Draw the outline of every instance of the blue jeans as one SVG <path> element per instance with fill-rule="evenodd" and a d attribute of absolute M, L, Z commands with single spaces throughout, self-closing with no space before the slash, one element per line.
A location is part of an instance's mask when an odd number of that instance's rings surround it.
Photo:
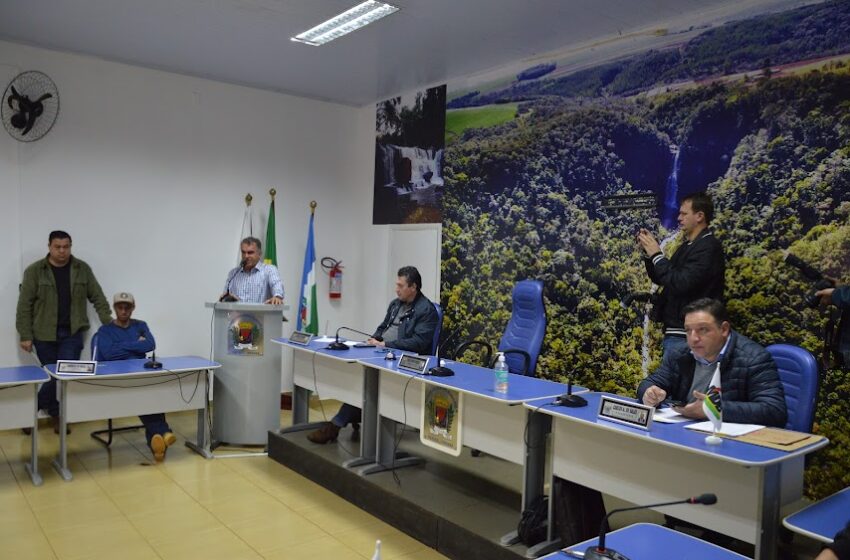
<path fill-rule="evenodd" d="M 156 413 L 152 414 L 140 415 L 139 417 L 145 428 L 145 434 L 148 445 L 149 445 L 153 436 L 158 434 L 161 435 L 171 430 L 165 419 L 165 413 Z"/>
<path fill-rule="evenodd" d="M 341 406 L 336 416 L 330 421 L 335 425 L 341 428 L 345 427 L 350 423 L 358 423 L 361 421 L 362 413 L 361 409 L 346 403 Z"/>
<path fill-rule="evenodd" d="M 57 328 L 57 336 L 55 341 L 46 341 L 32 340 L 38 357 L 42 365 L 54 364 L 59 360 L 79 360 L 83 347 L 83 340 L 82 331 L 72 334 L 69 328 Z M 56 395 L 56 380 L 52 378 L 41 386 L 38 395 L 38 408 L 46 411 L 50 416 L 55 417 L 59 415 L 59 405 Z"/>
<path fill-rule="evenodd" d="M 686 349 L 687 347 L 687 338 L 678 336 L 665 335 L 662 340 L 662 353 L 666 356 L 668 352 L 677 350 L 681 348 Z"/>

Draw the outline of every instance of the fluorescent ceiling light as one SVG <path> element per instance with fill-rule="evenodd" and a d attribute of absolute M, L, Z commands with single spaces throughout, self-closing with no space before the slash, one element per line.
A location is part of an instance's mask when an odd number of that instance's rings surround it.
<path fill-rule="evenodd" d="M 378 20 L 399 10 L 399 8 L 386 3 L 373 0 L 368 0 L 310 29 L 291 38 L 291 40 L 304 43 L 309 45 L 318 46 L 340 37 Z"/>

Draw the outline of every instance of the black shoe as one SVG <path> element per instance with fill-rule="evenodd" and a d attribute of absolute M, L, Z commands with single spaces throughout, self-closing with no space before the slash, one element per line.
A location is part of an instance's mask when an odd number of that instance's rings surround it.
<path fill-rule="evenodd" d="M 352 427 L 352 432 L 350 437 L 350 441 L 355 442 L 359 442 L 360 438 L 360 425 L 358 424 L 353 424 Z"/>
<path fill-rule="evenodd" d="M 309 441 L 319 444 L 325 444 L 336 440 L 338 436 L 340 429 L 339 427 L 330 422 L 326 422 L 319 428 L 307 435 Z"/>
<path fill-rule="evenodd" d="M 30 427 L 23 427 L 21 429 L 23 433 L 23 434 L 28 435 L 28 436 L 32 434 L 32 428 Z"/>
<path fill-rule="evenodd" d="M 60 430 L 60 418 L 57 416 L 50 416 L 50 422 L 53 428 L 54 433 L 58 435 Z M 70 425 L 66 424 L 66 435 L 71 433 Z"/>

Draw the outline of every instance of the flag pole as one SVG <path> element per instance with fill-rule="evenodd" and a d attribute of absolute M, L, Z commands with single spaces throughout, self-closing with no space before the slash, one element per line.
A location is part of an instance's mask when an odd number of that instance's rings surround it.
<path fill-rule="evenodd" d="M 311 216 L 315 214 L 315 210 L 317 206 L 317 202 L 314 200 L 310 202 L 309 205 L 311 209 Z"/>

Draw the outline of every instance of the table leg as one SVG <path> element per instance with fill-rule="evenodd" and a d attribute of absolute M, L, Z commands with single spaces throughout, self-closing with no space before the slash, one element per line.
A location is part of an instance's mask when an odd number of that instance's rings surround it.
<path fill-rule="evenodd" d="M 33 383 L 33 420 L 31 436 L 31 458 L 30 463 L 26 464 L 25 467 L 31 479 L 32 483 L 36 486 L 39 486 L 44 482 L 38 470 L 38 386 Z"/>
<path fill-rule="evenodd" d="M 546 439 L 551 430 L 552 421 L 549 415 L 536 413 L 532 410 L 527 410 L 526 419 L 528 427 L 525 445 L 525 452 L 523 468 L 523 487 L 521 512 L 527 510 L 535 499 L 544 494 L 544 484 L 546 461 Z M 499 542 L 504 546 L 510 546 L 520 541 L 517 531 L 514 530 L 502 536 Z M 551 540 L 551 522 L 547 530 L 548 536 L 547 540 Z"/>
<path fill-rule="evenodd" d="M 67 431 L 66 426 L 67 382 L 57 378 L 56 388 L 57 386 L 57 398 L 59 402 L 59 416 L 60 420 L 59 425 L 59 439 L 60 445 L 58 457 L 53 462 L 53 466 L 64 480 L 68 481 L 72 480 L 72 475 L 68 467 L 67 454 Z"/>
<path fill-rule="evenodd" d="M 211 370 L 205 370 L 204 375 L 204 390 L 205 398 L 204 407 L 198 411 L 197 424 L 196 442 L 186 441 L 185 445 L 208 460 L 214 458 L 211 448 L 210 419 L 210 402 L 209 395 Z"/>
<path fill-rule="evenodd" d="M 364 367 L 363 384 L 363 393 L 361 421 L 360 457 L 348 460 L 343 463 L 343 467 L 350 468 L 373 464 L 376 460 L 379 382 L 380 373 L 376 368 Z"/>
<path fill-rule="evenodd" d="M 324 422 L 309 422 L 309 404 L 312 392 L 311 390 L 295 385 L 293 390 L 292 419 L 292 426 L 280 429 L 279 434 L 290 433 L 316 429 L 321 426 Z"/>
<path fill-rule="evenodd" d="M 755 553 L 755 560 L 775 560 L 777 556 L 777 538 L 780 519 L 780 471 L 781 465 L 776 464 L 763 469 L 761 480 L 761 491 L 762 495 L 757 526 Z"/>

